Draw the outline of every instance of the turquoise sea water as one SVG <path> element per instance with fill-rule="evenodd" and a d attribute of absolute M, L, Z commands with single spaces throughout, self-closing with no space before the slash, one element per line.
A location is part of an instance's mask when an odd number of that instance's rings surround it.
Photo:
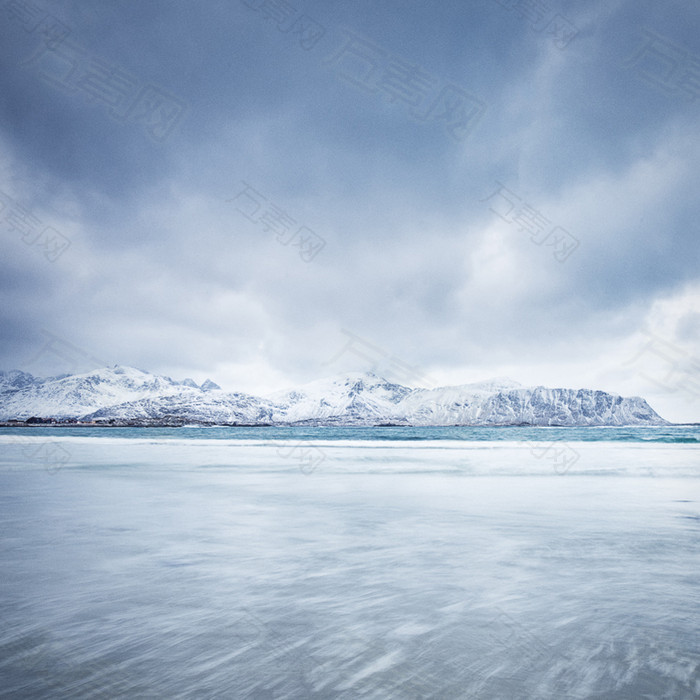
<path fill-rule="evenodd" d="M 454 428 L 184 428 L 180 429 L 50 428 L 0 429 L 0 696 L 10 698 L 484 698 L 635 698 L 699 698 L 700 689 L 700 430 L 696 425 L 644 429 Z"/>
<path fill-rule="evenodd" d="M 700 424 L 694 425 L 677 425 L 658 427 L 586 427 L 582 428 L 538 427 L 405 427 L 401 426 L 381 427 L 217 427 L 153 428 L 62 427 L 0 428 L 0 435 L 25 434 L 48 436 L 151 438 L 242 440 L 410 440 L 514 441 L 540 440 L 577 441 L 593 442 L 598 441 L 629 442 L 643 441 L 678 443 L 686 442 L 695 443 L 700 442 Z"/>

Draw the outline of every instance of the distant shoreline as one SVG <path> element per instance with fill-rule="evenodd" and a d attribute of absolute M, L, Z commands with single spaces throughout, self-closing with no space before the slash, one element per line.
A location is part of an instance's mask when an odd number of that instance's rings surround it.
<path fill-rule="evenodd" d="M 175 418 L 134 421 L 120 421 L 116 420 L 93 422 L 31 418 L 23 421 L 18 420 L 0 421 L 0 428 L 11 428 L 16 427 L 29 429 L 46 427 L 65 428 L 181 428 L 186 427 L 209 428 L 353 428 L 521 428 L 562 428 L 566 429 L 579 428 L 641 428 L 693 427 L 700 426 L 700 423 L 668 423 L 664 425 L 611 425 L 607 424 L 591 425 L 546 425 L 527 423 L 499 424 L 477 424 L 421 425 L 384 423 L 368 425 L 337 423 L 244 423 L 202 423 Z"/>

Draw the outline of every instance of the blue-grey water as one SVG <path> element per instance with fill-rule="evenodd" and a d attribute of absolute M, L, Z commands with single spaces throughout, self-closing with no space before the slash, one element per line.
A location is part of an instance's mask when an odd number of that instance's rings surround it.
<path fill-rule="evenodd" d="M 0 431 L 0 696 L 10 698 L 310 698 L 626 699 L 700 698 L 700 429 L 697 425 L 642 429 L 220 428 L 145 429 L 41 427 Z"/>

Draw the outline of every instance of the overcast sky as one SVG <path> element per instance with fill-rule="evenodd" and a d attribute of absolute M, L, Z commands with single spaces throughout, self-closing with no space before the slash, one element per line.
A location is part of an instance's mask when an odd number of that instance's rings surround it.
<path fill-rule="evenodd" d="M 226 389 L 263 393 L 346 371 L 373 369 L 396 381 L 416 385 L 458 384 L 504 375 L 526 384 L 598 388 L 626 395 L 643 395 L 666 419 L 700 421 L 700 3 L 696 0 L 362 0 L 88 1 L 2 0 L 0 31 L 0 217 L 2 221 L 0 368 L 51 374 L 119 363 L 198 382 L 210 377 Z"/>

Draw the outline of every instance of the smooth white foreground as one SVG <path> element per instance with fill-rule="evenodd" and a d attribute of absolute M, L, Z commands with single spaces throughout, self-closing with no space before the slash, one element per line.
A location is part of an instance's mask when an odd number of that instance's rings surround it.
<path fill-rule="evenodd" d="M 209 697 L 297 699 L 418 698 L 512 699 L 667 698 L 690 700 L 700 695 L 697 573 L 700 569 L 700 494 L 698 446 L 630 443 L 574 443 L 581 458 L 563 476 L 537 451 L 538 444 L 454 443 L 313 442 L 324 458 L 309 473 L 297 442 L 43 436 L 20 431 L 0 436 L 1 619 L 0 672 L 7 697 Z M 59 470 L 42 468 L 38 450 L 43 439 L 70 456 Z"/>

